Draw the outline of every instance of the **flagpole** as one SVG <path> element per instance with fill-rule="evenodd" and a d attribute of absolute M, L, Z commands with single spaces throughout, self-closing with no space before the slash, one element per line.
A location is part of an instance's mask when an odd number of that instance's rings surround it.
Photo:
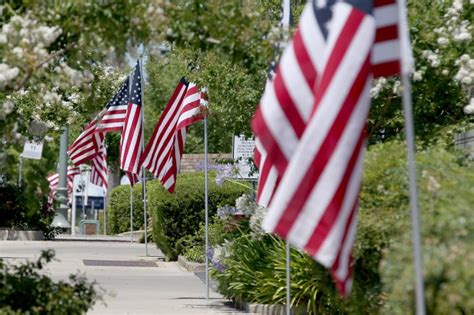
<path fill-rule="evenodd" d="M 103 188 L 104 194 L 103 202 L 104 214 L 104 235 L 107 235 L 107 229 L 106 212 L 106 203 L 107 189 L 105 188 Z"/>
<path fill-rule="evenodd" d="M 409 50 L 408 28 L 405 9 L 406 5 L 404 0 L 399 0 L 399 14 L 400 20 L 398 24 L 401 41 L 400 49 L 401 55 L 401 76 L 403 89 L 402 98 L 405 120 L 405 132 L 407 144 L 407 162 L 409 177 L 409 186 L 412 226 L 412 238 L 414 255 L 415 271 L 416 293 L 416 315 L 426 315 L 424 296 L 424 292 L 422 252 L 420 232 L 419 213 L 416 179 L 416 162 L 414 126 L 412 111 L 412 90 L 410 78 L 411 66 L 412 60 L 407 60 Z"/>
<path fill-rule="evenodd" d="M 207 254 L 209 249 L 208 230 L 208 129 L 207 131 L 208 126 L 207 111 L 204 120 L 204 149 L 205 153 L 204 162 L 205 184 L 205 259 L 206 281 L 206 299 L 209 300 L 209 259 Z"/>
<path fill-rule="evenodd" d="M 147 257 L 148 255 L 147 232 L 147 214 L 146 181 L 145 168 L 146 167 L 142 166 L 142 195 L 143 201 L 144 219 L 144 223 L 145 253 Z M 144 82 L 143 75 L 144 77 L 142 59 L 142 53 L 139 59 L 140 71 L 141 95 L 142 105 L 141 109 L 142 113 L 142 132 L 141 136 L 142 144 L 142 155 L 145 149 L 144 134 Z"/>
<path fill-rule="evenodd" d="M 289 242 L 286 242 L 286 314 L 289 315 L 291 314 L 291 256 L 291 246 Z M 291 19 L 291 7 L 290 0 L 283 0 L 282 7 L 283 8 L 282 13 L 282 26 L 285 31 L 288 32 L 290 27 Z"/>
<path fill-rule="evenodd" d="M 133 243 L 133 189 L 131 181 L 130 184 L 130 225 L 131 237 L 130 242 Z"/>

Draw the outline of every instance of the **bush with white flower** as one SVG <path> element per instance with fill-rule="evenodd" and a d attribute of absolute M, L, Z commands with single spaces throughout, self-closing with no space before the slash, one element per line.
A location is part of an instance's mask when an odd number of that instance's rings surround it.
<path fill-rule="evenodd" d="M 472 54 L 474 50 L 474 43 L 472 39 L 474 28 L 472 24 L 474 16 L 474 7 L 468 0 L 436 1 L 421 0 L 423 1 L 409 1 L 408 5 L 410 33 L 413 52 L 415 59 L 415 68 L 412 74 L 413 94 L 413 106 L 416 135 L 426 144 L 442 140 L 452 142 L 453 133 L 472 128 L 471 117 L 464 115 L 474 113 L 473 99 L 474 75 L 474 63 Z M 401 86 L 399 78 L 381 78 L 374 81 L 371 91 L 372 103 L 372 108 L 369 121 L 369 142 L 374 143 L 384 141 L 393 138 L 403 137 L 404 119 L 401 107 Z"/>

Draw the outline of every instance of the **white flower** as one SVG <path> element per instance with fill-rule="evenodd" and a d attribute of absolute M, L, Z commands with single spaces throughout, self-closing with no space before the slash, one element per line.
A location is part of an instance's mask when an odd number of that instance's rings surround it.
<path fill-rule="evenodd" d="M 422 79 L 422 71 L 415 71 L 413 74 L 413 81 L 421 81 Z"/>
<path fill-rule="evenodd" d="M 57 93 L 48 91 L 48 92 L 45 93 L 43 97 L 43 101 L 48 105 L 52 104 L 53 103 L 58 103 L 61 101 L 61 97 Z"/>
<path fill-rule="evenodd" d="M 402 89 L 401 82 L 399 81 L 395 81 L 395 82 L 393 86 L 393 94 L 400 96 L 402 92 L 403 88 Z"/>
<path fill-rule="evenodd" d="M 16 67 L 12 68 L 11 68 L 4 72 L 6 79 L 10 81 L 14 79 L 18 76 L 19 72 L 19 69 Z"/>
<path fill-rule="evenodd" d="M 382 77 L 374 81 L 374 86 L 371 88 L 370 93 L 371 98 L 376 99 L 380 94 L 384 87 L 387 82 L 387 80 L 386 79 Z"/>
<path fill-rule="evenodd" d="M 442 75 L 447 76 L 449 74 L 449 70 L 445 69 L 442 70 Z"/>
<path fill-rule="evenodd" d="M 20 47 L 16 47 L 12 49 L 12 53 L 13 53 L 18 57 L 16 58 L 22 59 L 23 57 L 24 52 L 22 48 Z"/>
<path fill-rule="evenodd" d="M 46 142 L 50 142 L 54 140 L 54 138 L 49 136 L 45 136 L 44 139 Z"/>
<path fill-rule="evenodd" d="M 2 27 L 2 32 L 5 34 L 9 34 L 13 31 L 13 27 L 9 24 L 4 24 Z"/>
<path fill-rule="evenodd" d="M 474 98 L 471 98 L 469 104 L 463 108 L 464 113 L 467 114 L 474 114 Z"/>
<path fill-rule="evenodd" d="M 443 46 L 448 44 L 449 42 L 449 40 L 448 39 L 444 37 L 439 37 L 441 38 L 438 38 L 437 42 L 438 44 Z"/>
<path fill-rule="evenodd" d="M 6 35 L 2 33 L 0 33 L 0 44 L 6 44 L 8 41 L 8 39 Z"/>
<path fill-rule="evenodd" d="M 472 82 L 472 80 L 470 76 L 465 76 L 467 77 L 462 78 L 461 83 L 468 85 L 470 85 Z"/>
<path fill-rule="evenodd" d="M 14 103 L 10 100 L 8 100 L 3 103 L 3 110 L 7 115 L 11 113 L 12 112 L 14 107 Z"/>
<path fill-rule="evenodd" d="M 78 104 L 80 97 L 81 96 L 77 93 L 72 93 L 68 98 L 72 103 L 77 104 Z"/>

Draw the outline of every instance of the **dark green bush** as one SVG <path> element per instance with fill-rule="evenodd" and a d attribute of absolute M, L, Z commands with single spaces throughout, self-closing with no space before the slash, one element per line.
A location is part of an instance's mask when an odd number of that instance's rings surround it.
<path fill-rule="evenodd" d="M 45 238 L 49 239 L 53 238 L 59 231 L 59 230 L 51 226 L 55 213 L 47 208 L 44 198 L 37 198 L 35 201 L 27 200 L 24 189 L 15 185 L 7 185 L 0 188 L 0 227 L 17 229 L 22 230 L 35 230 L 42 231 Z"/>
<path fill-rule="evenodd" d="M 54 251 L 53 250 L 43 251 L 39 259 L 35 262 L 28 262 L 18 265 L 8 265 L 0 258 L 0 314 L 24 314 L 39 315 L 56 314 L 60 315 L 79 314 L 84 314 L 94 305 L 96 301 L 101 299 L 101 294 L 95 289 L 95 283 L 89 283 L 83 276 L 77 275 L 69 275 L 70 282 L 59 281 L 55 282 L 42 271 L 44 265 L 50 262 L 54 257 Z"/>
<path fill-rule="evenodd" d="M 130 185 L 123 185 L 117 187 L 112 191 L 109 204 L 107 208 L 107 229 L 108 234 L 116 234 L 130 231 Z M 143 229 L 144 216 L 143 212 L 142 193 L 142 184 L 136 184 L 133 189 L 133 229 L 138 230 Z"/>
<path fill-rule="evenodd" d="M 177 242 L 187 235 L 194 235 L 199 229 L 200 224 L 204 221 L 204 173 L 187 173 L 178 175 L 175 193 L 171 194 L 164 190 L 158 181 L 150 181 L 147 187 L 148 191 L 149 209 L 153 218 L 153 237 L 155 242 L 169 260 L 175 260 L 178 255 L 182 253 L 182 248 L 177 248 Z M 218 186 L 215 182 L 214 177 L 212 174 L 209 179 L 209 217 L 214 216 L 218 207 L 227 204 L 234 204 L 236 199 L 246 191 L 246 188 L 226 181 L 223 186 Z"/>

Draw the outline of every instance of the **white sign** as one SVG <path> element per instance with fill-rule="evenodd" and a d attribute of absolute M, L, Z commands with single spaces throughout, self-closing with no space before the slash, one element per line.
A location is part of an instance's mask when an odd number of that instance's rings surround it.
<path fill-rule="evenodd" d="M 22 155 L 23 158 L 34 159 L 41 159 L 43 146 L 43 142 L 26 141 L 24 145 L 24 147 Z"/>
<path fill-rule="evenodd" d="M 234 136 L 233 147 L 233 158 L 236 163 L 241 178 L 250 179 L 257 179 L 259 174 L 254 174 L 250 175 L 251 171 L 251 163 L 249 163 L 249 158 L 253 158 L 255 145 L 255 141 L 253 138 L 247 139 L 242 135 L 238 136 Z"/>

